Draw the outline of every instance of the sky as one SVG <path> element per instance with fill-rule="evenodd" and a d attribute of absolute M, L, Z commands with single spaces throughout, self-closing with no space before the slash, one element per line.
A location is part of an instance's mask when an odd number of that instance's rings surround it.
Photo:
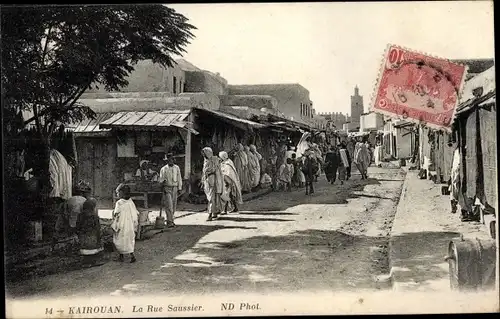
<path fill-rule="evenodd" d="M 493 1 L 436 1 L 430 2 L 293 3 L 171 4 L 167 5 L 185 15 L 197 29 L 193 32 L 195 37 L 186 48 L 187 53 L 182 57 L 202 69 L 217 72 L 232 84 L 299 83 L 308 89 L 316 112 L 335 112 L 350 113 L 350 99 L 356 85 L 364 99 L 365 112 L 368 111 L 384 52 L 389 43 L 398 45 L 436 56 L 451 59 L 494 58 Z"/>

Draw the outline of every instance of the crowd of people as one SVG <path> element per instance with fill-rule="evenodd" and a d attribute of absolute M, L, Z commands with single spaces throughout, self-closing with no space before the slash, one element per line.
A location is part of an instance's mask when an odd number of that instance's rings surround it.
<path fill-rule="evenodd" d="M 201 181 L 208 203 L 208 222 L 220 216 L 232 212 L 238 211 L 238 205 L 242 203 L 242 194 L 260 187 L 271 186 L 273 190 L 290 192 L 294 188 L 305 188 L 305 195 L 314 194 L 314 184 L 323 171 L 328 181 L 333 185 L 338 178 L 341 185 L 351 177 L 351 168 L 353 163 L 360 173 L 362 179 L 368 179 L 367 170 L 374 156 L 374 152 L 367 139 L 361 137 L 330 146 L 307 142 L 304 152 L 298 154 L 295 147 L 283 145 L 278 153 L 275 148 L 271 147 L 269 160 L 265 160 L 254 145 L 245 146 L 238 144 L 235 149 L 229 152 L 222 151 L 216 156 L 210 147 L 205 147 L 202 151 L 204 162 Z"/>
<path fill-rule="evenodd" d="M 329 145 L 307 142 L 299 147 L 289 146 L 282 144 L 278 153 L 273 146 L 270 151 L 270 156 L 265 160 L 254 145 L 245 146 L 239 143 L 234 150 L 218 152 L 217 156 L 209 146 L 201 150 L 204 160 L 202 172 L 201 185 L 207 199 L 208 222 L 222 215 L 238 211 L 243 201 L 243 193 L 253 191 L 262 187 L 271 187 L 276 191 L 290 192 L 294 189 L 305 189 L 305 195 L 314 194 L 314 184 L 323 171 L 328 182 L 332 184 L 339 180 L 341 185 L 351 177 L 351 168 L 355 166 L 363 179 L 368 178 L 367 169 L 373 158 L 374 153 L 366 139 L 357 138 L 344 141 L 336 145 Z M 72 230 L 78 235 L 81 247 L 80 251 L 84 265 L 100 265 L 99 258 L 103 250 L 100 221 L 97 211 L 97 201 L 90 196 L 92 190 L 88 182 L 80 181 L 77 187 L 78 194 L 66 201 L 65 214 L 58 223 L 58 228 L 65 221 Z M 131 198 L 131 188 L 126 184 L 120 184 L 116 191 L 119 198 L 114 207 L 111 226 L 114 247 L 118 253 L 118 261 L 124 261 L 126 255 L 130 255 L 130 262 L 135 262 L 134 249 L 140 214 Z M 180 168 L 176 165 L 172 154 L 167 154 L 164 159 L 167 164 L 157 173 L 149 169 L 146 161 L 142 161 L 136 175 L 136 179 L 153 178 L 161 185 L 163 191 L 162 204 L 166 212 L 166 228 L 175 227 L 174 216 L 177 206 L 177 198 L 182 189 L 182 177 Z"/>

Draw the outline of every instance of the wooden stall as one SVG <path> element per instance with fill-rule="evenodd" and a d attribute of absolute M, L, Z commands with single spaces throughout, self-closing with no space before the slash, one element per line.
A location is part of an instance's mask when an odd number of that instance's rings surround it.
<path fill-rule="evenodd" d="M 176 158 L 176 163 L 184 173 L 184 177 L 189 176 L 190 166 L 191 134 L 199 134 L 189 126 L 190 110 L 179 110 L 171 109 L 162 111 L 99 113 L 96 119 L 82 122 L 74 129 L 75 133 L 79 163 L 77 170 L 77 178 L 88 180 L 92 185 L 95 198 L 113 199 L 117 185 L 124 182 L 131 185 L 133 194 L 144 201 L 144 206 L 148 207 L 148 194 L 161 194 L 159 183 L 153 181 L 137 183 L 135 176 L 141 160 L 148 160 L 150 164 L 149 169 L 158 172 L 165 163 L 163 159 L 166 153 L 173 153 Z"/>

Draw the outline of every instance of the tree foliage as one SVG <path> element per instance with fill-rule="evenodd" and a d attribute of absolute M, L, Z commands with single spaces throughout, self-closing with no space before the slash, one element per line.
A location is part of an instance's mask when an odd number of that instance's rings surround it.
<path fill-rule="evenodd" d="M 102 85 L 107 90 L 118 90 L 128 84 L 126 78 L 139 60 L 149 59 L 164 66 L 174 65 L 172 55 L 182 55 L 185 51 L 185 47 L 193 36 L 191 32 L 195 27 L 189 24 L 186 17 L 163 5 L 129 5 L 111 6 L 82 5 L 78 6 L 60 6 L 2 7 L 1 14 L 2 55 L 2 96 L 4 106 L 16 111 L 25 110 L 32 111 L 34 115 L 23 124 L 34 123 L 47 143 L 60 123 L 76 122 L 95 115 L 92 110 L 77 102 L 81 95 L 93 85 Z"/>
<path fill-rule="evenodd" d="M 17 155 L 23 148 L 23 129 L 29 124 L 35 124 L 37 150 L 28 149 L 36 159 L 36 176 L 44 216 L 49 209 L 45 203 L 51 188 L 49 180 L 49 162 L 51 142 L 61 125 L 78 122 L 88 117 L 95 118 L 95 112 L 78 102 L 82 94 L 93 85 L 101 85 L 107 90 L 118 90 L 128 84 L 126 78 L 134 68 L 134 64 L 141 60 L 151 60 L 164 66 L 174 65 L 173 55 L 183 55 L 186 46 L 193 37 L 191 31 L 196 28 L 189 24 L 186 17 L 163 5 L 115 5 L 38 6 L 2 6 L 0 13 L 1 33 L 2 109 L 4 133 L 4 159 L 10 167 L 21 157 Z M 6 197 L 13 199 L 6 209 L 15 215 L 26 208 L 17 207 L 24 201 L 15 199 L 19 189 L 8 190 Z M 34 116 L 24 120 L 21 111 L 28 111 Z M 8 174 L 9 181 L 16 181 L 12 174 Z"/>

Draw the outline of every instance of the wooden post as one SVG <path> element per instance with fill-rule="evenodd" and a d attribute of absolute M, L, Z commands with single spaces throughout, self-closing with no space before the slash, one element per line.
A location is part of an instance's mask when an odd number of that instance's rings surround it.
<path fill-rule="evenodd" d="M 187 134 L 185 146 L 185 163 L 184 180 L 188 182 L 187 183 L 186 191 L 188 194 L 191 193 L 190 175 L 191 175 L 191 161 L 192 139 L 192 133 L 188 129 Z M 188 120 L 190 124 L 190 128 L 193 125 L 191 125 L 194 121 L 194 115 L 192 111 L 189 115 Z"/>

